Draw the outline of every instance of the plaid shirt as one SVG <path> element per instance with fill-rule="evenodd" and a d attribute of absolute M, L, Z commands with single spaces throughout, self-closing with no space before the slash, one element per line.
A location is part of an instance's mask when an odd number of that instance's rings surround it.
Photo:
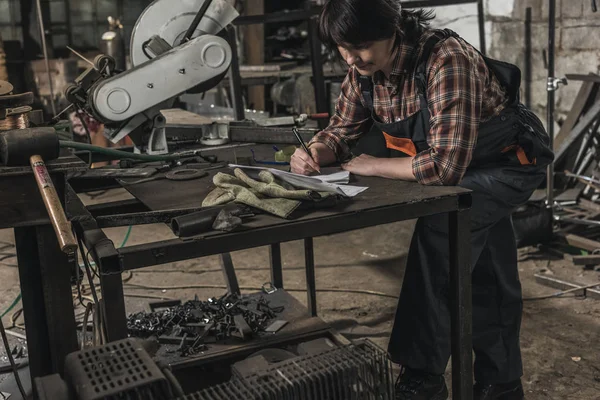
<path fill-rule="evenodd" d="M 431 148 L 417 154 L 412 161 L 413 172 L 418 182 L 425 185 L 455 185 L 460 182 L 471 160 L 476 143 L 479 124 L 498 114 L 504 107 L 508 99 L 504 90 L 497 79 L 488 68 L 482 56 L 470 45 L 463 40 L 451 37 L 434 47 L 426 67 L 428 108 L 430 112 L 430 130 L 426 140 Z M 373 101 L 374 113 L 382 123 L 390 123 L 408 118 L 421 109 L 416 89 L 414 71 L 424 43 L 435 32 L 431 30 L 423 34 L 416 45 L 400 44 L 389 79 L 379 70 L 373 77 Z M 372 124 L 370 113 L 362 96 L 358 81 L 359 73 L 353 66 L 349 71 L 342 85 L 335 112 L 327 128 L 317 134 L 311 141 L 323 143 L 333 150 L 340 161 L 350 156 L 350 146 L 364 134 L 368 132 Z"/>

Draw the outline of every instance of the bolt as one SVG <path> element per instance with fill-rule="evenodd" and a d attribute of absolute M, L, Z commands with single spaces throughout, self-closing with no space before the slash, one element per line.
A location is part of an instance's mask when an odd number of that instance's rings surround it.
<path fill-rule="evenodd" d="M 155 86 L 151 83 L 148 83 L 147 86 L 150 90 L 151 89 Z"/>
<path fill-rule="evenodd" d="M 183 68 L 179 70 L 180 75 L 181 74 L 185 74 L 186 70 L 185 72 L 185 68 L 184 70 Z"/>

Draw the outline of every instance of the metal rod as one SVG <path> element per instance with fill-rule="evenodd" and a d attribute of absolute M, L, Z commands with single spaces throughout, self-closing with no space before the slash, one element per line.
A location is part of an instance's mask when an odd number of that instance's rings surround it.
<path fill-rule="evenodd" d="M 227 39 L 232 50 L 232 59 L 229 73 L 230 91 L 231 101 L 233 105 L 234 114 L 236 120 L 241 121 L 245 119 L 245 113 L 243 103 L 240 69 L 238 53 L 237 40 L 235 28 L 231 25 L 226 28 L 227 34 Z"/>
<path fill-rule="evenodd" d="M 189 41 L 192 37 L 201 20 L 205 14 L 208 8 L 212 2 L 212 0 L 204 0 L 204 1 L 194 19 L 185 34 L 183 40 L 182 38 L 182 43 Z"/>
<path fill-rule="evenodd" d="M 56 108 L 54 98 L 54 92 L 51 72 L 50 71 L 50 65 L 48 56 L 48 52 L 46 42 L 45 30 L 42 13 L 41 0 L 36 0 L 36 4 L 41 38 L 42 48 L 44 56 L 46 71 L 48 76 L 50 92 L 50 96 L 52 112 L 53 115 L 56 115 Z"/>
<path fill-rule="evenodd" d="M 305 270 L 306 274 L 307 296 L 307 304 L 310 316 L 315 317 L 317 316 L 316 283 L 315 272 L 314 255 L 313 238 L 304 238 L 305 258 Z"/>
<path fill-rule="evenodd" d="M 281 252 L 281 248 L 280 243 L 275 243 L 270 246 L 269 259 L 270 259 L 271 275 L 271 282 L 273 286 L 279 289 L 283 287 L 282 262 Z"/>
<path fill-rule="evenodd" d="M 480 52 L 484 55 L 486 55 L 486 50 L 485 27 L 485 17 L 483 4 L 483 0 L 477 0 L 478 16 L 479 37 L 480 41 Z"/>
<path fill-rule="evenodd" d="M 525 88 L 524 92 L 525 102 L 526 107 L 531 108 L 531 101 L 532 67 L 532 34 L 531 30 L 532 22 L 532 7 L 526 7 L 525 30 Z"/>
<path fill-rule="evenodd" d="M 547 130 L 549 137 L 549 146 L 553 151 L 554 145 L 554 108 L 555 96 L 554 89 L 550 86 L 550 82 L 554 79 L 555 75 L 555 26 L 556 0 L 549 0 L 549 18 L 548 41 L 548 83 L 547 106 Z M 553 196 L 554 186 L 554 163 L 550 163 L 547 168 L 546 206 L 551 208 L 554 200 Z"/>
<path fill-rule="evenodd" d="M 75 50 L 71 47 L 70 46 L 66 46 L 68 50 L 69 50 L 75 54 L 78 57 L 84 61 L 91 65 L 95 68 L 95 64 L 84 56 Z"/>
<path fill-rule="evenodd" d="M 449 213 L 450 286 L 451 296 L 451 338 L 452 360 L 452 398 L 459 400 L 471 400 L 473 395 L 472 376 L 472 299 L 471 276 L 471 261 L 470 225 L 469 208 Z"/>
<path fill-rule="evenodd" d="M 323 70 L 323 64 L 321 60 L 321 42 L 318 35 L 318 24 L 315 18 L 311 17 L 308 20 L 308 27 L 310 48 L 314 90 L 315 91 L 316 111 L 318 113 L 328 112 L 326 89 Z M 328 120 L 318 120 L 318 125 L 320 129 L 324 129 L 328 125 Z M 311 2 L 307 2 L 307 7 L 310 7 Z"/>

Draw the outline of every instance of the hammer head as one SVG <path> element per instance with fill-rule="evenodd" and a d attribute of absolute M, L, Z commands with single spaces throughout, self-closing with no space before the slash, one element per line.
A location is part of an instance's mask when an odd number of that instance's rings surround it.
<path fill-rule="evenodd" d="M 25 166 L 29 165 L 29 160 L 32 155 L 40 155 L 44 161 L 48 161 L 58 158 L 60 152 L 58 136 L 53 127 L 42 127 L 5 131 L 0 131 L 0 165 L 11 166 Z"/>

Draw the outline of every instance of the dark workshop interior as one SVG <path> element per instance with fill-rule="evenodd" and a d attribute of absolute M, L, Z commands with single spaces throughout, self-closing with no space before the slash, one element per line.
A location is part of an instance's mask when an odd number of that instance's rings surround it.
<path fill-rule="evenodd" d="M 0 400 L 284 399 L 297 400 L 600 400 L 600 14 L 593 0 L 0 0 Z"/>

